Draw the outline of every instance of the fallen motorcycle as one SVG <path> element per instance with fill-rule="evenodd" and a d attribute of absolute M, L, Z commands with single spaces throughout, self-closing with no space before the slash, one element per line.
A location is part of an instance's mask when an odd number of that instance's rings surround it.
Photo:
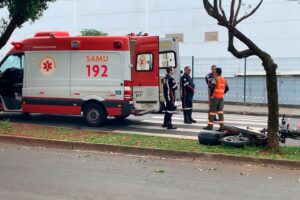
<path fill-rule="evenodd" d="M 234 126 L 224 125 L 221 130 L 217 131 L 204 130 L 199 133 L 198 138 L 200 144 L 207 145 L 215 145 L 222 144 L 230 146 L 239 147 L 243 147 L 249 145 L 263 146 L 267 145 L 267 134 L 268 132 L 266 128 L 259 130 L 247 127 L 248 128 L 242 128 Z M 295 139 L 296 140 L 300 140 L 300 129 L 294 130 L 296 129 L 290 129 L 290 125 L 286 121 L 285 115 L 284 114 L 279 127 L 279 140 L 281 143 L 285 143 L 287 138 Z"/>

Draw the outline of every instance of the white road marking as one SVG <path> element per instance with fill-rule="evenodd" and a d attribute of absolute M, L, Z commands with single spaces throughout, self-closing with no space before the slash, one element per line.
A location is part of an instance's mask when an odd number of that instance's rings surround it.
<path fill-rule="evenodd" d="M 126 126 L 130 128 L 147 129 L 151 130 L 156 130 L 169 131 L 165 128 L 164 128 L 157 126 L 153 126 L 137 125 L 128 125 L 130 126 Z M 175 129 L 172 129 L 172 131 L 187 132 L 192 132 L 199 133 L 201 129 L 199 127 L 199 129 L 183 128 L 179 128 Z M 206 124 L 205 125 L 206 127 Z"/>
<path fill-rule="evenodd" d="M 230 120 L 247 121 L 263 122 L 267 123 L 267 118 L 265 117 L 254 116 L 252 117 L 242 116 L 238 116 L 226 115 L 225 113 L 225 121 L 226 119 Z M 206 114 L 201 115 L 197 114 L 193 114 L 193 118 L 207 119 L 208 117 L 208 115 Z M 175 114 L 177 115 L 173 115 L 173 117 L 183 117 L 183 115 L 181 115 Z M 158 117 L 157 115 L 156 117 Z"/>
<path fill-rule="evenodd" d="M 197 123 L 191 124 L 186 124 L 182 122 L 174 121 L 172 121 L 172 124 L 179 125 L 186 125 L 187 127 L 190 126 L 203 127 L 207 125 L 206 123 L 201 124 Z M 162 124 L 163 121 L 161 120 L 142 120 L 142 122 L 151 123 L 158 124 Z"/>
<path fill-rule="evenodd" d="M 225 117 L 225 123 L 239 124 L 248 125 L 256 125 L 267 126 L 267 123 L 253 122 L 246 121 L 242 121 L 234 120 L 236 121 L 227 120 Z M 152 119 L 161 119 L 160 122 L 161 124 L 164 117 L 162 116 L 153 116 Z M 202 119 L 193 117 L 198 123 L 198 121 L 203 122 L 208 122 L 208 120 L 206 119 Z M 172 119 L 175 120 L 181 120 L 183 121 L 183 117 L 179 117 L 173 116 Z M 150 120 L 141 120 L 144 122 L 150 122 L 151 124 Z M 215 124 L 219 123 L 216 120 Z M 191 125 L 196 125 L 199 123 L 193 124 Z M 185 123 L 181 123 L 183 124 Z"/>

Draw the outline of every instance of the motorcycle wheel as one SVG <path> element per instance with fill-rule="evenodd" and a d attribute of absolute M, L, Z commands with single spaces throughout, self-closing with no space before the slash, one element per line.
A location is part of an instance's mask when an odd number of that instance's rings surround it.
<path fill-rule="evenodd" d="M 244 147 L 244 146 L 252 144 L 253 142 L 250 137 L 245 136 L 235 135 L 231 135 L 229 136 L 225 136 L 221 138 L 220 139 L 221 144 L 223 144 L 228 146 L 239 147 Z"/>

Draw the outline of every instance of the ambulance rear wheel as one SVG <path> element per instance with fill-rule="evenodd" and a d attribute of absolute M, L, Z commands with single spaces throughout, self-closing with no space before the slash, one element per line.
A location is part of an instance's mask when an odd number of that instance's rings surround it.
<path fill-rule="evenodd" d="M 105 121 L 106 121 L 107 117 L 106 113 L 105 112 L 101 106 L 97 104 L 92 103 L 90 104 L 89 104 L 84 108 L 83 115 L 85 122 L 90 126 L 96 127 L 98 126 L 102 126 Z"/>

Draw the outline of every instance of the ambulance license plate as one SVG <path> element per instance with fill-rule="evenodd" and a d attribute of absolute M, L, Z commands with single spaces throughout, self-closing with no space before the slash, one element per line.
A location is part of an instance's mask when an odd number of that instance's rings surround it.
<path fill-rule="evenodd" d="M 142 109 L 146 109 L 146 110 L 150 109 L 154 109 L 154 108 L 156 104 L 150 103 L 142 103 L 141 106 Z"/>

